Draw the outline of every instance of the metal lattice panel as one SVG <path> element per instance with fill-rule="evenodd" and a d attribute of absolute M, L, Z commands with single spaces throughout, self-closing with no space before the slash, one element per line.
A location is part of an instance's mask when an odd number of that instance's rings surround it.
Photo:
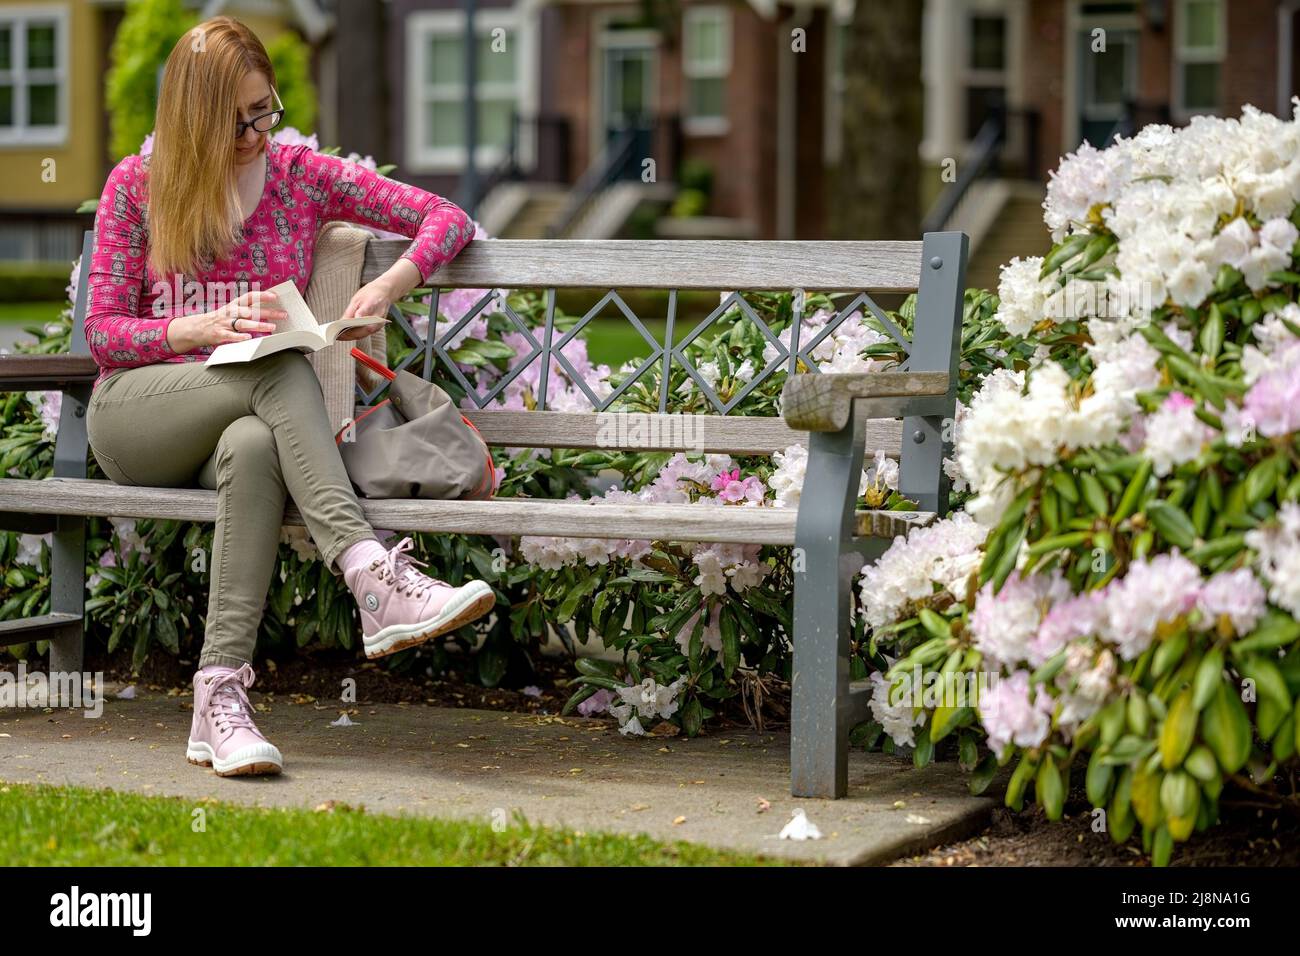
<path fill-rule="evenodd" d="M 436 361 L 460 385 L 477 408 L 487 408 L 514 381 L 540 359 L 537 409 L 545 410 L 553 361 L 586 397 L 595 411 L 604 411 L 659 365 L 659 412 L 668 412 L 670 368 L 675 360 L 720 415 L 727 415 L 757 388 L 784 367 L 788 374 L 795 374 L 801 359 L 807 372 L 819 373 L 812 353 L 861 307 L 865 307 L 906 355 L 911 355 L 911 342 L 866 292 L 859 293 L 806 340 L 803 294 L 795 290 L 789 348 L 738 291 L 730 294 L 678 344 L 673 344 L 678 290 L 670 289 L 663 341 L 655 337 L 615 289 L 610 289 L 572 327 L 557 337 L 555 326 L 555 288 L 545 289 L 545 316 L 541 340 L 509 304 L 506 290 L 486 290 L 465 314 L 451 321 L 439 321 L 440 291 L 435 289 L 430 298 L 428 334 L 422 337 L 395 305 L 390 311 L 396 325 L 415 348 L 395 368 L 416 372 L 427 380 L 432 378 Z M 728 401 L 723 402 L 687 355 L 688 347 L 713 325 L 734 312 L 740 313 L 734 321 L 752 321 L 777 354 Z M 609 395 L 602 399 L 593 392 L 562 351 L 611 303 L 648 345 L 650 352 Z M 451 356 L 450 342 L 494 302 L 528 344 L 527 353 L 512 360 L 512 366 L 483 394 L 479 390 Z M 372 393 L 356 386 L 360 402 L 371 405 L 388 384 L 382 383 Z"/>

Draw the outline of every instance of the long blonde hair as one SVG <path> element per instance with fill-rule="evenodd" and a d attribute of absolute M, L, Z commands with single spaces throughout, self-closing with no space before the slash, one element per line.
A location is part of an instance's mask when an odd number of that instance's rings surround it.
<path fill-rule="evenodd" d="M 234 123 L 237 116 L 239 83 L 249 72 L 260 71 L 274 87 L 275 75 L 264 45 L 242 22 L 220 15 L 203 22 L 180 38 L 165 62 L 156 114 L 153 149 L 149 161 L 148 182 L 150 265 L 159 277 L 178 272 L 193 273 L 200 260 L 221 257 L 233 248 L 241 216 L 234 176 Z"/>

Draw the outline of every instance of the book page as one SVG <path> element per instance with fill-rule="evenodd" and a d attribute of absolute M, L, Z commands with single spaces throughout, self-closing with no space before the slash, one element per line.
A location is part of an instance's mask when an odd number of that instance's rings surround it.
<path fill-rule="evenodd" d="M 320 331 L 327 343 L 333 344 L 341 333 L 349 329 L 388 322 L 388 318 L 372 316 L 357 316 L 350 318 L 341 318 L 320 326 Z"/>
<path fill-rule="evenodd" d="M 277 297 L 276 305 L 287 313 L 287 319 L 275 323 L 279 332 L 295 330 L 307 331 L 320 336 L 319 328 L 320 324 L 307 305 L 296 285 L 293 281 L 286 281 L 266 290 L 275 293 Z"/>
<path fill-rule="evenodd" d="M 251 362 L 261 357 L 292 348 L 296 348 L 310 352 L 323 348 L 326 343 L 316 331 L 292 330 L 233 343 L 226 343 L 214 349 L 204 364 L 210 366 Z"/>

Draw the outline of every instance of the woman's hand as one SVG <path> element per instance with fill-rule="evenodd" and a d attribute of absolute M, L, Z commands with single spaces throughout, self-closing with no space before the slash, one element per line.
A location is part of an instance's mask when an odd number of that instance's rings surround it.
<path fill-rule="evenodd" d="M 342 317 L 349 318 L 360 316 L 374 316 L 386 318 L 390 307 L 395 299 L 399 298 L 383 276 L 364 286 L 355 293 Z M 338 335 L 338 340 L 352 341 L 365 338 L 383 328 L 382 322 L 346 330 Z"/>
<path fill-rule="evenodd" d="M 276 306 L 277 296 L 271 291 L 249 291 L 216 310 L 198 314 L 174 317 L 167 325 L 167 338 L 169 346 L 177 353 L 186 353 L 200 346 L 213 346 L 250 339 L 253 333 L 272 333 L 277 331 L 276 323 L 287 318 L 287 312 Z"/>

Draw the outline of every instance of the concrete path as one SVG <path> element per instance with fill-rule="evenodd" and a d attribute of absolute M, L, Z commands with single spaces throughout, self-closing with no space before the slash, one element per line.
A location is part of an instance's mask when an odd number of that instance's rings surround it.
<path fill-rule="evenodd" d="M 627 739 L 608 721 L 409 705 L 362 704 L 351 709 L 352 727 L 333 727 L 340 705 L 251 695 L 260 712 L 258 723 L 286 756 L 286 772 L 278 778 L 220 778 L 183 760 L 190 720 L 189 697 L 141 691 L 137 700 L 118 700 L 111 685 L 101 718 L 87 719 L 80 710 L 0 709 L 0 781 L 79 785 L 194 799 L 210 797 L 249 805 L 314 807 L 331 800 L 385 813 L 508 821 L 517 811 L 533 822 L 589 831 L 640 832 L 665 841 L 681 840 L 795 860 L 845 865 L 880 863 L 968 835 L 986 823 L 994 802 L 971 797 L 955 765 L 934 766 L 918 771 L 901 758 L 855 752 L 850 765 L 850 797 L 835 802 L 789 796 L 788 733 L 725 732 L 689 740 L 678 737 Z M 796 806 L 823 832 L 823 839 L 800 842 L 776 838 Z"/>

